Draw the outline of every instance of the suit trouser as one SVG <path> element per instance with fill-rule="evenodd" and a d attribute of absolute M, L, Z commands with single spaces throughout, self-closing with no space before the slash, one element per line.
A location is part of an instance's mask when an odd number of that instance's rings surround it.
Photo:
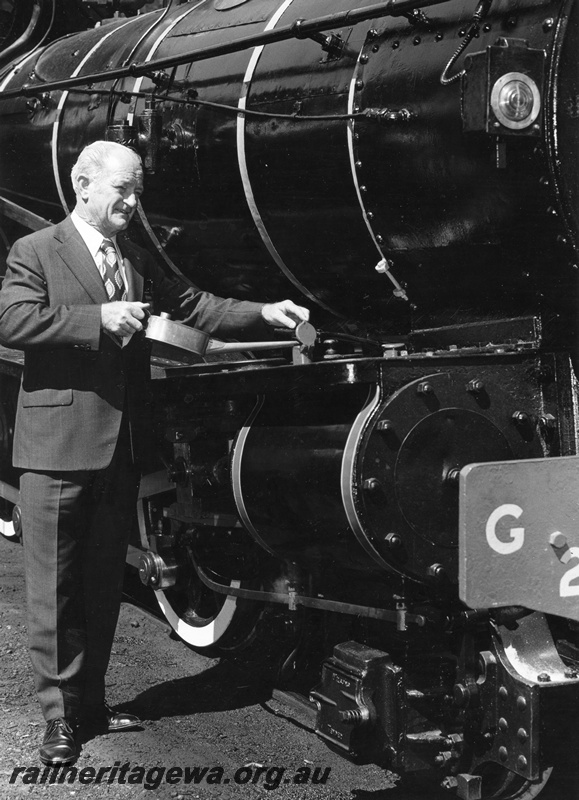
<path fill-rule="evenodd" d="M 24 472 L 20 483 L 27 598 L 29 648 L 38 698 L 46 721 L 62 716 L 75 719 L 82 705 L 94 705 L 104 701 L 105 679 L 120 607 L 127 546 L 135 512 L 139 477 L 132 462 L 127 426 L 124 422 L 111 463 L 106 469 L 96 471 Z"/>

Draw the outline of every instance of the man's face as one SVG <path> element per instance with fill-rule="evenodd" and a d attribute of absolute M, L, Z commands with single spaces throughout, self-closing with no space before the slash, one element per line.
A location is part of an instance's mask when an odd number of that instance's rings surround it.
<path fill-rule="evenodd" d="M 81 213 L 84 219 L 106 237 L 112 236 L 127 228 L 137 206 L 138 200 L 143 191 L 143 177 L 142 170 L 129 153 L 116 153 L 107 158 L 100 175 L 93 179 L 81 178 L 81 196 L 82 200 Z"/>

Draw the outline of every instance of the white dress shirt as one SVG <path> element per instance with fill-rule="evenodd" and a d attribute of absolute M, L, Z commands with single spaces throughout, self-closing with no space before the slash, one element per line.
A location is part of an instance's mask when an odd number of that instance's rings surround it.
<path fill-rule="evenodd" d="M 86 245 L 94 261 L 100 277 L 102 278 L 100 267 L 105 256 L 101 248 L 103 240 L 107 238 L 112 241 L 116 251 L 122 277 L 126 292 L 128 286 L 123 257 L 120 252 L 116 240 L 116 235 L 109 237 L 105 237 L 97 230 L 78 215 L 75 210 L 71 214 L 71 219 L 76 228 Z M 111 335 L 111 338 L 123 347 L 131 340 L 132 333 L 124 336 L 120 337 L 120 342 L 117 337 Z"/>
<path fill-rule="evenodd" d="M 116 235 L 108 237 L 104 237 L 101 233 L 79 216 L 76 211 L 72 211 L 71 215 L 71 219 L 86 245 L 101 275 L 100 268 L 105 257 L 101 247 L 103 240 L 106 239 L 113 242 L 117 255 L 118 262 L 125 288 L 125 293 L 127 290 L 127 280 L 125 272 L 124 260 L 119 250 L 116 240 Z"/>

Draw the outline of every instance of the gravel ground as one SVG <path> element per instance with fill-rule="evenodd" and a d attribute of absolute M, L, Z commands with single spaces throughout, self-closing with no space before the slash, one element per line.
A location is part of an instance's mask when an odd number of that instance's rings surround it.
<path fill-rule="evenodd" d="M 108 676 L 108 701 L 136 714 L 145 722 L 142 730 L 84 738 L 75 772 L 64 775 L 41 765 L 36 754 L 45 729 L 35 696 L 26 646 L 22 547 L 0 537 L 0 651 L 3 669 L 0 681 L 0 800 L 27 797 L 60 798 L 157 798 L 224 800 L 269 798 L 279 800 L 435 800 L 431 791 L 418 793 L 398 788 L 396 777 L 374 765 L 354 765 L 332 751 L 311 731 L 311 717 L 282 701 L 240 665 L 200 656 L 171 636 L 167 625 L 134 605 L 123 604 Z M 572 762 L 553 776 L 538 800 L 579 800 L 579 760 L 571 754 Z M 556 733 L 562 744 L 572 731 L 562 729 Z M 517 796 L 517 800 L 532 800 L 531 796 Z"/>
<path fill-rule="evenodd" d="M 22 547 L 0 538 L 0 650 L 3 666 L 0 690 L 0 800 L 32 796 L 37 797 L 140 798 L 144 796 L 164 798 L 213 798 L 220 800 L 272 797 L 281 800 L 312 798 L 322 800 L 415 800 L 395 787 L 392 776 L 373 765 L 355 766 L 328 749 L 306 726 L 302 714 L 272 698 L 268 690 L 253 682 L 238 667 L 200 656 L 169 636 L 166 625 L 130 604 L 123 605 L 109 672 L 109 701 L 137 714 L 146 722 L 143 730 L 94 737 L 83 742 L 74 782 L 54 783 L 55 771 L 43 768 L 36 755 L 45 729 L 32 688 L 32 677 L 26 649 Z M 328 768 L 326 783 L 311 784 L 315 769 L 322 782 Z M 196 785 L 193 769 L 207 770 Z"/>

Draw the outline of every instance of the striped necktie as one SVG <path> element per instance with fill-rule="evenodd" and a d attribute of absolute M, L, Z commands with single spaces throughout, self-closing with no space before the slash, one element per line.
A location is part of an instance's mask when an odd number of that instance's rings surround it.
<path fill-rule="evenodd" d="M 104 238 L 101 244 L 100 249 L 103 255 L 99 269 L 110 302 L 124 299 L 125 295 L 125 288 L 118 260 L 116 248 L 111 240 Z"/>

